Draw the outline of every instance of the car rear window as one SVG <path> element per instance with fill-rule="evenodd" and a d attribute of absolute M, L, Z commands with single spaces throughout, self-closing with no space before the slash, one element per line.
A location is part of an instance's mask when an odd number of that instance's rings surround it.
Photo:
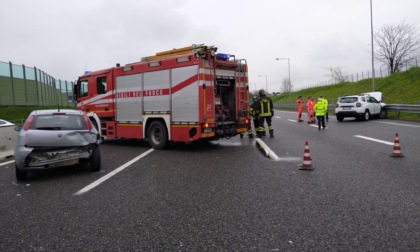
<path fill-rule="evenodd" d="M 56 115 L 36 115 L 31 125 L 31 129 L 46 130 L 86 130 L 87 128 L 86 124 L 82 115 L 55 114 Z"/>
<path fill-rule="evenodd" d="M 342 103 L 353 103 L 358 101 L 358 98 L 356 97 L 344 97 L 340 99 L 339 102 Z"/>

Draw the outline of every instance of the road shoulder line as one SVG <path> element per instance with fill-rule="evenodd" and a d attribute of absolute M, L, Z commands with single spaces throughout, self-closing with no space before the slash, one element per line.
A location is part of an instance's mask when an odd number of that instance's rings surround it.
<path fill-rule="evenodd" d="M 392 142 L 390 142 L 378 139 L 368 137 L 360 135 L 354 135 L 354 137 L 355 137 L 367 140 L 376 142 L 381 143 L 388 145 L 394 145 L 394 143 Z"/>

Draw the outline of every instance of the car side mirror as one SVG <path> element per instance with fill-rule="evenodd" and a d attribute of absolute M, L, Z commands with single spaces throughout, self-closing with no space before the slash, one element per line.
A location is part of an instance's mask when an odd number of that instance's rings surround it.
<path fill-rule="evenodd" d="M 13 128 L 15 129 L 14 130 L 18 132 L 21 131 L 22 127 L 23 126 L 17 126 Z"/>

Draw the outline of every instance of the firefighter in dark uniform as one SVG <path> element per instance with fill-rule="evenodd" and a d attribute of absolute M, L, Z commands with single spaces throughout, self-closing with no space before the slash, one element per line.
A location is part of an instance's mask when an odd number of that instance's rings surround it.
<path fill-rule="evenodd" d="M 258 136 L 258 124 L 259 126 L 258 110 L 257 112 L 259 102 L 258 99 L 259 98 L 255 95 L 252 100 L 251 103 L 249 111 L 253 122 L 255 131 Z M 249 124 L 249 129 L 248 133 L 250 138 L 253 138 L 252 130 L 251 125 L 251 121 Z"/>
<path fill-rule="evenodd" d="M 252 117 L 253 124 L 254 122 L 254 128 L 257 135 L 258 129 L 258 114 L 256 110 L 257 108 L 258 100 L 258 96 L 256 95 L 254 96 L 250 96 L 250 98 L 249 103 L 251 104 L 249 108 L 249 113 L 251 119 Z M 253 138 L 254 137 L 252 129 L 251 120 L 249 120 L 247 127 L 248 129 L 248 134 L 249 138 Z M 239 138 L 243 138 L 243 133 L 241 133 Z"/>
<path fill-rule="evenodd" d="M 268 97 L 266 95 L 265 91 L 261 89 L 259 92 L 259 100 L 258 98 L 259 104 L 258 109 L 257 109 L 259 117 L 259 125 L 257 135 L 257 137 L 261 137 L 265 135 L 265 130 L 264 121 L 268 122 L 267 123 L 270 135 L 270 138 L 274 137 L 273 133 L 272 120 L 271 120 L 274 114 L 273 105 L 272 100 Z"/>

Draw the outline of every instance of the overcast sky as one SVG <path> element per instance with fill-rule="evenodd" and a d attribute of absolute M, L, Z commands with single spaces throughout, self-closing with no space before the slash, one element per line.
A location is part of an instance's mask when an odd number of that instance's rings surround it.
<path fill-rule="evenodd" d="M 153 55 L 157 52 L 201 43 L 218 46 L 218 52 L 232 54 L 238 59 L 246 59 L 249 66 L 249 81 L 251 90 L 265 88 L 266 78 L 258 75 L 267 75 L 269 92 L 280 91 L 280 83 L 288 77 L 288 69 L 287 60 L 275 61 L 276 58 L 290 58 L 291 80 L 295 90 L 316 84 L 329 79 L 327 68 L 340 66 L 348 74 L 371 70 L 371 33 L 370 0 L 260 0 L 256 1 L 236 0 L 69 0 L 0 0 L 0 61 L 37 67 L 57 79 L 73 81 L 86 70 L 97 70 L 113 66 L 117 63 L 125 64 L 138 61 L 143 57 Z M 373 0 L 373 25 L 374 31 L 386 24 L 398 24 L 402 22 L 416 25 L 420 30 L 420 0 Z"/>

